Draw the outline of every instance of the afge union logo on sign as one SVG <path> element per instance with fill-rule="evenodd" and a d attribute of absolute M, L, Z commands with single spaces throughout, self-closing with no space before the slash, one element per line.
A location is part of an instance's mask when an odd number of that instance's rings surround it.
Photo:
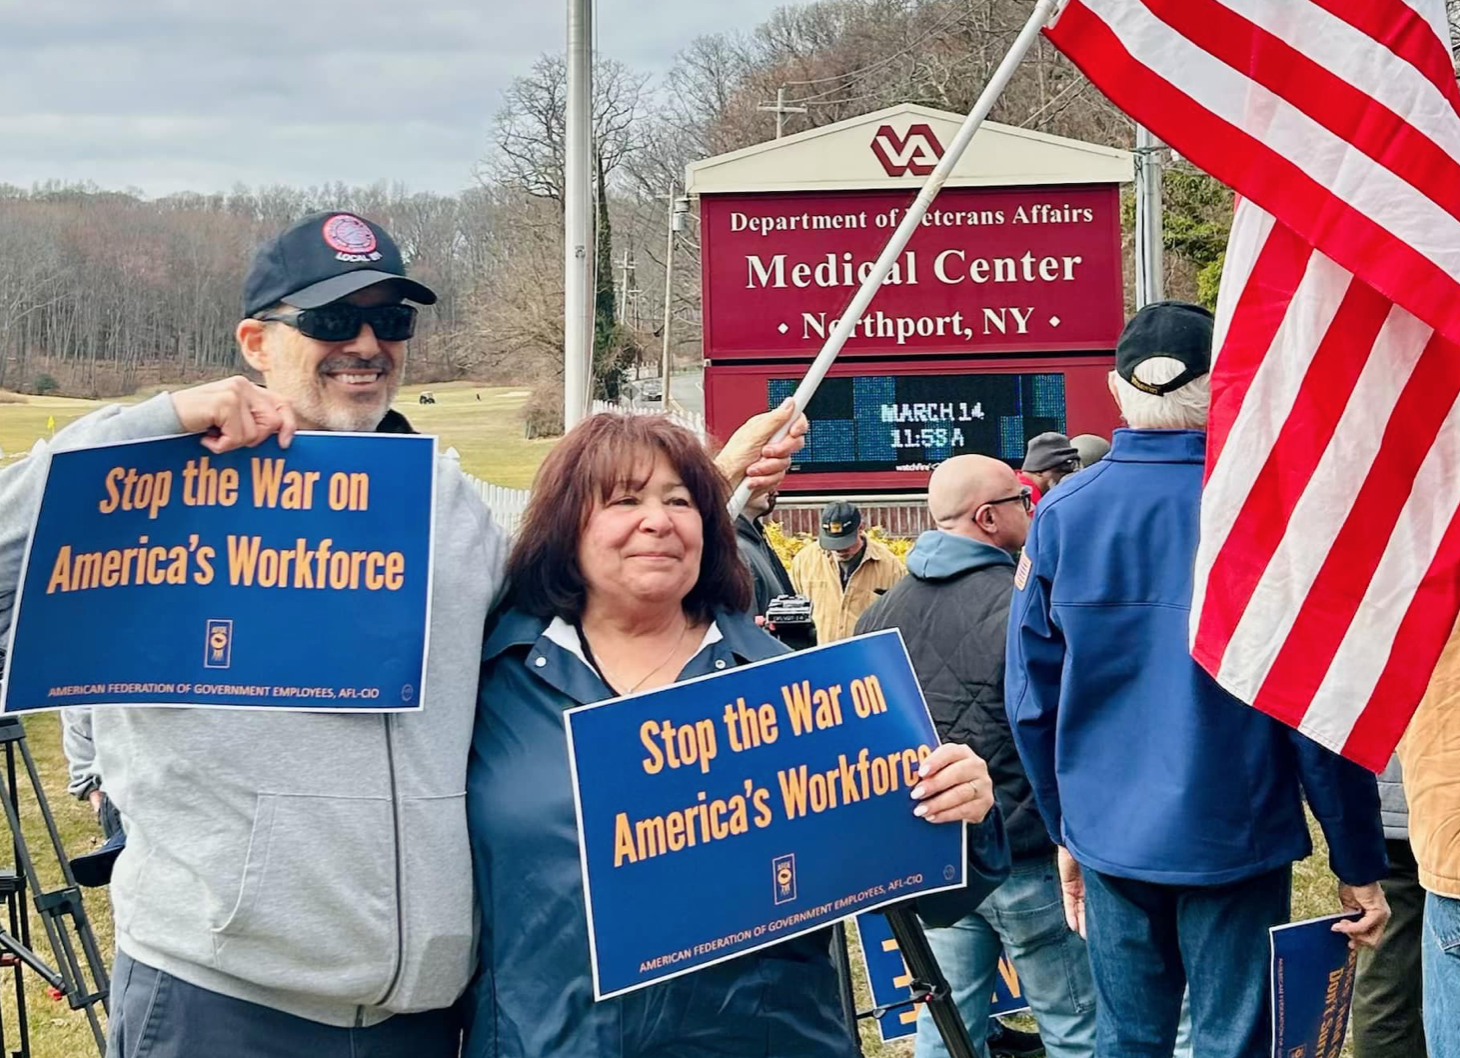
<path fill-rule="evenodd" d="M 796 886 L 795 859 L 793 853 L 773 859 L 774 903 L 778 905 L 794 901 L 797 893 Z"/>
<path fill-rule="evenodd" d="M 206 622 L 204 667 L 214 669 L 228 669 L 231 664 L 231 654 L 233 623 L 230 619 L 211 619 Z"/>
<path fill-rule="evenodd" d="M 871 149 L 889 176 L 895 177 L 908 175 L 925 176 L 931 174 L 945 151 L 933 130 L 927 123 L 912 124 L 905 135 L 899 135 L 891 125 L 883 125 L 878 128 L 871 143 Z"/>

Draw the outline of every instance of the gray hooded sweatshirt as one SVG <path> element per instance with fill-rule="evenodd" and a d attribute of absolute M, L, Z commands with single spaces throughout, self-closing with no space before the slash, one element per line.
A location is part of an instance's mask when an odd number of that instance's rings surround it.
<path fill-rule="evenodd" d="M 98 770 L 124 821 L 129 841 L 116 865 L 111 888 L 118 946 L 135 959 L 200 987 L 334 1026 L 373 1025 L 393 1014 L 447 1007 L 463 992 L 473 965 L 473 890 L 464 801 L 466 766 L 474 717 L 484 619 L 502 583 L 506 541 L 453 459 L 438 458 L 434 579 L 423 707 L 417 714 L 364 715 L 99 706 L 93 714 Z M 132 407 L 107 407 L 59 431 L 48 449 L 0 471 L 0 643 L 8 634 L 26 540 L 38 506 L 50 451 L 181 433 L 170 396 L 164 394 Z"/>

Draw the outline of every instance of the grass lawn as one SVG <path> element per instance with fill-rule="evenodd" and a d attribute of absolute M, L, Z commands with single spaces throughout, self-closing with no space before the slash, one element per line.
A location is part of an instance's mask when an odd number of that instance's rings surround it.
<path fill-rule="evenodd" d="M 442 445 L 458 448 L 464 470 L 489 482 L 516 488 L 526 488 L 552 441 L 524 441 L 520 411 L 528 396 L 527 388 L 479 387 L 463 383 L 411 387 L 403 390 L 396 405 L 421 432 L 438 434 Z M 68 854 L 74 855 L 96 844 L 100 837 L 88 807 L 68 797 L 58 718 L 41 714 L 27 721 L 28 739 Z M 25 971 L 33 1054 L 38 1058 L 77 1058 L 94 1053 L 84 1016 L 49 998 L 39 976 Z M 48 436 L 47 419 L 54 416 L 56 430 L 102 403 L 68 398 L 9 397 L 0 393 L 0 448 L 7 463 L 29 448 L 37 438 Z M 1297 868 L 1294 886 L 1294 918 L 1305 918 L 1337 911 L 1333 879 L 1326 867 L 1326 851 L 1314 830 L 1319 851 Z M 50 856 L 36 804 L 23 785 L 20 797 L 27 839 L 46 885 L 57 884 L 58 871 Z M 103 892 L 87 891 L 86 905 L 103 950 L 110 954 L 112 943 L 110 912 Z M 909 1042 L 882 1046 L 871 1023 L 863 1023 L 863 1041 L 868 1058 L 908 1058 L 913 1051 Z M 5 1022 L 5 1051 L 13 1050 L 16 1042 L 11 975 L 0 969 L 0 1010 Z M 32 912 L 32 936 L 41 958 L 55 965 L 40 924 Z M 422 389 L 434 394 L 435 405 L 421 405 L 417 400 Z M 863 1010 L 872 1004 L 859 980 L 859 1002 Z"/>
<path fill-rule="evenodd" d="M 479 387 L 465 382 L 402 388 L 395 405 L 420 432 L 439 435 L 442 447 L 454 446 L 460 454 L 463 469 L 481 479 L 512 488 L 526 488 L 553 441 L 547 440 L 525 441 L 520 413 L 530 394 L 526 387 Z M 73 398 L 0 395 L 0 466 L 27 452 L 36 440 L 50 437 L 46 422 L 54 417 L 56 430 L 107 403 L 126 403 L 135 398 L 104 402 Z M 428 391 L 437 399 L 434 405 L 419 404 L 420 392 Z"/>

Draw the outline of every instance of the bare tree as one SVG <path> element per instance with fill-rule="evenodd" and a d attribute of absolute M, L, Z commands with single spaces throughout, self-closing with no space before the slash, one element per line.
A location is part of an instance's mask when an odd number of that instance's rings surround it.
<path fill-rule="evenodd" d="M 566 65 L 562 55 L 546 54 L 538 58 L 529 74 L 515 79 L 505 93 L 505 104 L 496 117 L 492 150 L 476 169 L 482 183 L 497 183 L 536 196 L 563 203 L 564 149 L 566 130 Z M 598 60 L 594 68 L 593 129 L 596 169 L 605 179 L 612 178 L 617 170 L 640 146 L 637 124 L 646 102 L 647 75 L 635 73 L 615 60 Z"/>

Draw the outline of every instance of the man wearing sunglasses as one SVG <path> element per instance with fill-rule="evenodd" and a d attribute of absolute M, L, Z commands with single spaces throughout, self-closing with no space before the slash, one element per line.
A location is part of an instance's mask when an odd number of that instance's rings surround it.
<path fill-rule="evenodd" d="M 1004 705 L 1004 643 L 1015 573 L 1014 554 L 1024 545 L 1031 523 L 1031 495 L 1006 462 L 971 454 L 946 460 L 933 471 L 928 488 L 928 509 L 936 528 L 920 534 L 907 559 L 908 573 L 864 614 L 855 627 L 858 634 L 899 627 L 941 739 L 968 744 L 985 762 L 1004 821 L 1013 864 L 1009 879 L 951 927 L 928 929 L 928 938 L 979 1054 L 1013 1051 L 990 1036 L 989 1007 L 1001 949 L 1010 956 L 1038 1024 L 1049 1058 L 1091 1058 L 1094 1052 L 1095 1004 L 1085 943 L 1064 927 L 1054 847 L 1039 816 L 1030 784 L 1013 744 Z M 914 1058 L 946 1058 L 948 1053 L 929 1017 L 921 1014 Z"/>
<path fill-rule="evenodd" d="M 435 560 L 425 706 L 420 713 L 384 716 L 239 710 L 98 708 L 91 712 L 100 773 L 123 818 L 128 842 L 111 875 L 117 944 L 109 1020 L 109 1056 L 161 1058 L 457 1058 L 460 1032 L 451 1008 L 468 982 L 474 952 L 475 913 L 463 798 L 485 618 L 504 581 L 505 538 L 453 459 L 441 458 L 436 469 Z M 7 631 L 27 534 L 38 506 L 51 451 L 194 431 L 214 453 L 254 445 L 275 434 L 286 448 L 297 429 L 411 433 L 411 425 L 392 406 L 418 305 L 437 300 L 431 289 L 407 277 L 400 251 L 383 228 L 353 214 L 333 211 L 305 217 L 257 251 L 247 277 L 237 339 L 241 354 L 266 380 L 266 388 L 235 377 L 99 411 L 60 431 L 47 450 L 0 472 L 0 640 Z M 804 417 L 783 443 L 766 443 L 794 409 L 790 403 L 743 426 L 716 458 L 728 478 L 748 477 L 754 490 L 776 486 L 802 442 Z"/>

